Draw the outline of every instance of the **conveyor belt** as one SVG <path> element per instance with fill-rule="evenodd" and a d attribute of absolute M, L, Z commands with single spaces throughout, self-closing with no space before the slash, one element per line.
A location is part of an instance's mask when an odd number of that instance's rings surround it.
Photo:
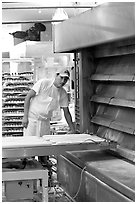
<path fill-rule="evenodd" d="M 64 135 L 46 135 L 42 137 L 8 137 L 2 138 L 2 158 L 17 158 L 24 157 L 37 156 L 54 155 L 58 155 L 63 153 L 66 151 L 82 150 L 97 149 L 99 148 L 99 143 L 104 141 L 105 139 L 98 137 L 94 135 L 84 134 L 68 134 Z"/>
<path fill-rule="evenodd" d="M 99 150 L 93 150 L 95 151 L 71 152 L 67 153 L 66 157 L 71 160 L 71 161 L 77 165 L 82 167 L 86 166 L 86 170 L 93 175 L 105 183 L 113 188 L 126 196 L 132 200 L 135 200 L 135 167 L 134 165 L 112 155 L 107 152 Z"/>

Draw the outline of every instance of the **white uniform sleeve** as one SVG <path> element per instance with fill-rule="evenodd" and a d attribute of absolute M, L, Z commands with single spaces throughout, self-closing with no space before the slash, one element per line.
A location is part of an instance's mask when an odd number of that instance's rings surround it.
<path fill-rule="evenodd" d="M 69 102 L 67 92 L 66 93 L 65 89 L 62 88 L 61 92 L 60 95 L 61 93 L 59 103 L 60 107 L 68 107 L 69 106 Z"/>
<path fill-rule="evenodd" d="M 50 80 L 44 78 L 42 79 L 41 79 L 34 84 L 32 88 L 36 93 L 37 96 L 40 92 L 41 92 L 47 89 L 47 88 L 50 84 L 51 83 Z"/>
<path fill-rule="evenodd" d="M 36 93 L 36 95 L 38 95 L 41 89 L 42 81 L 43 80 L 40 80 L 36 82 L 31 89 L 35 91 Z"/>

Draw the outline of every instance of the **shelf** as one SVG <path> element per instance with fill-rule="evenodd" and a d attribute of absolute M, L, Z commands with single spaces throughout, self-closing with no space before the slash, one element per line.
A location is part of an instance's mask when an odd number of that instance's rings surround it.
<path fill-rule="evenodd" d="M 18 63 L 22 62 L 26 63 L 24 62 L 32 62 L 35 60 L 32 58 L 27 58 L 23 57 L 25 58 L 12 59 L 8 58 L 3 58 L 2 60 L 3 64 L 5 62 L 14 62 Z"/>
<path fill-rule="evenodd" d="M 18 89 L 23 88 L 25 88 L 23 89 L 28 88 L 28 85 L 16 85 L 18 86 L 14 86 L 12 87 L 8 86 L 5 88 L 3 89 L 15 89 L 20 88 Z"/>
<path fill-rule="evenodd" d="M 90 80 L 94 80 L 103 81 L 108 81 L 109 79 L 109 75 L 103 75 L 99 74 L 95 74 L 91 76 Z"/>
<path fill-rule="evenodd" d="M 22 81 L 18 82 L 20 81 L 14 82 L 6 82 L 6 86 L 11 85 L 11 86 L 16 85 L 27 84 L 25 85 L 32 84 L 33 84 L 33 81 L 29 81 L 31 80 L 25 82 L 24 80 Z"/>
<path fill-rule="evenodd" d="M 4 112 L 4 117 L 8 117 L 7 116 L 11 117 L 20 116 L 24 116 L 24 113 L 10 113 L 12 114 L 9 113 L 5 114 Z"/>
<path fill-rule="evenodd" d="M 12 107 L 9 107 L 5 108 L 1 108 L 5 111 L 6 110 L 10 110 L 8 111 L 13 110 L 24 110 L 24 107 L 14 107 L 10 108 Z"/>
<path fill-rule="evenodd" d="M 14 94 L 12 95 L 16 94 L 20 94 L 22 92 L 18 91 L 19 92 L 11 91 L 13 92 L 9 91 L 11 92 L 7 91 L 3 91 L 3 94 L 11 94 L 9 95 Z"/>
<path fill-rule="evenodd" d="M 19 120 L 15 121 L 10 121 L 6 122 L 8 121 L 3 122 L 3 127 L 5 128 L 10 127 L 11 129 L 12 125 L 14 127 L 18 127 L 18 126 L 22 127 L 22 120 L 19 121 Z"/>
<path fill-rule="evenodd" d="M 96 124 L 99 125 L 111 128 L 112 129 L 119 130 L 119 131 L 131 134 L 134 134 L 135 130 L 134 124 L 126 121 L 122 121 L 114 120 L 110 118 L 98 116 L 96 116 L 92 118 L 91 121 L 91 122 Z"/>
<path fill-rule="evenodd" d="M 113 98 L 100 96 L 96 95 L 92 95 L 94 96 L 91 98 L 91 101 L 99 103 L 103 103 L 112 105 L 126 107 L 131 108 L 135 108 L 135 101 L 131 100 L 128 100 L 116 98 L 112 97 Z"/>
<path fill-rule="evenodd" d="M 4 94 L 3 99 L 4 103 L 8 101 L 7 100 L 9 101 L 11 99 L 15 99 L 13 102 L 15 101 L 16 103 L 16 99 L 18 99 L 22 100 L 23 103 L 23 99 L 25 102 L 25 96 L 28 94 L 23 95 L 25 94 L 21 95 L 18 95 L 18 94 L 14 96 L 6 95 L 7 98 L 6 99 Z"/>
<path fill-rule="evenodd" d="M 22 123 L 22 118 L 23 117 L 19 116 L 17 118 L 13 116 L 13 118 L 9 117 L 11 118 L 7 118 L 5 117 L 2 122 L 4 123 L 2 124 L 6 124 L 17 123 Z"/>
<path fill-rule="evenodd" d="M 104 97 L 96 95 L 93 95 L 90 101 L 97 102 L 98 103 L 102 103 L 109 104 L 109 103 L 111 99 L 110 97 Z"/>
<path fill-rule="evenodd" d="M 107 75 L 99 74 L 95 74 L 91 76 L 90 80 L 94 80 L 97 81 L 95 80 L 100 81 L 121 81 L 126 82 L 126 81 L 130 82 L 134 81 L 134 75 Z"/>
<path fill-rule="evenodd" d="M 20 102 L 14 101 L 10 102 L 6 102 L 5 100 L 4 105 L 9 105 L 12 104 L 10 105 L 15 104 L 17 105 L 18 104 L 24 104 L 24 101 Z"/>
<path fill-rule="evenodd" d="M 21 103 L 24 102 L 25 96 L 24 95 L 22 96 L 16 95 L 18 96 L 12 97 L 7 96 L 7 98 L 3 98 L 4 102 L 5 103 L 9 103 L 11 99 L 12 100 L 11 104 L 13 102 L 14 103 L 15 102 L 16 104 L 16 99 L 18 99 L 22 100 Z M 15 100 L 14 101 L 14 99 L 15 99 Z M 17 101 L 17 103 L 18 103 L 18 102 Z"/>
<path fill-rule="evenodd" d="M 2 134 L 11 134 L 22 133 L 23 130 L 19 131 L 2 131 Z"/>
<path fill-rule="evenodd" d="M 5 95 L 3 94 L 10 95 L 11 95 L 11 99 L 12 97 L 15 98 L 19 96 L 16 94 L 21 94 L 21 92 L 5 92 L 5 91 L 1 94 Z M 10 97 L 9 96 L 9 98 L 10 98 Z"/>
<path fill-rule="evenodd" d="M 7 133 L 3 134 L 2 133 L 2 137 L 14 137 L 12 136 L 17 137 L 22 137 L 23 136 L 23 132 L 19 133 L 14 133 L 10 134 L 12 133 L 7 134 L 9 133 L 5 134 Z"/>
<path fill-rule="evenodd" d="M 134 124 L 132 123 L 130 123 L 126 121 L 127 122 L 123 121 L 113 121 L 112 123 L 111 121 L 110 128 L 124 132 L 131 134 L 134 134 L 135 130 Z"/>
<path fill-rule="evenodd" d="M 21 125 L 15 126 L 17 125 L 7 126 L 4 125 L 2 128 L 4 129 L 9 128 L 9 129 L 12 128 L 23 128 L 23 126 Z M 5 129 L 5 131 L 6 131 L 6 130 Z"/>
<path fill-rule="evenodd" d="M 3 88 L 3 91 L 7 91 L 10 90 L 8 91 L 15 90 L 19 90 L 23 88 L 25 90 L 29 90 L 31 89 L 26 86 L 16 86 L 14 87 L 9 87 Z"/>
<path fill-rule="evenodd" d="M 12 82 L 10 81 L 14 82 L 12 81 L 17 82 L 21 81 L 19 82 L 28 81 L 30 80 L 25 77 L 21 76 L 14 76 L 14 78 L 12 77 L 7 76 L 9 77 L 4 77 L 3 81 Z"/>
<path fill-rule="evenodd" d="M 111 105 L 120 106 L 131 108 L 135 108 L 135 101 L 129 100 L 127 100 L 114 98 L 112 99 L 111 99 L 109 104 Z"/>
<path fill-rule="evenodd" d="M 25 76 L 23 75 L 27 76 L 30 75 L 28 76 L 33 75 L 33 72 L 29 71 L 28 72 L 18 73 L 19 76 Z"/>
<path fill-rule="evenodd" d="M 96 124 L 99 125 L 107 127 L 109 127 L 111 122 L 112 122 L 112 119 L 99 116 L 94 116 L 91 120 L 91 122 Z"/>
<path fill-rule="evenodd" d="M 2 121 L 4 123 L 8 123 L 21 122 L 22 120 L 22 116 L 14 116 L 9 118 L 8 119 L 5 115 Z"/>

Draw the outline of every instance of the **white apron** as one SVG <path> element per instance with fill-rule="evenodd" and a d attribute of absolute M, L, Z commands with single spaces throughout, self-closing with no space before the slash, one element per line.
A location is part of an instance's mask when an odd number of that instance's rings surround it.
<path fill-rule="evenodd" d="M 52 113 L 59 105 L 59 95 L 54 96 L 54 98 L 46 95 L 46 101 L 44 101 L 45 106 L 46 108 L 46 112 L 45 110 L 43 114 L 43 106 L 42 109 L 40 104 L 35 104 L 37 105 L 33 107 L 35 114 L 34 115 L 32 110 L 32 112 L 29 112 L 29 118 L 28 116 L 29 123 L 27 128 L 24 128 L 24 136 L 26 137 L 31 136 L 35 136 L 42 137 L 44 135 L 49 135 L 50 133 L 50 119 L 52 115 Z M 35 109 L 36 106 L 36 112 L 34 109 Z M 42 111 L 39 110 L 41 109 Z M 37 111 L 38 110 L 40 111 Z"/>

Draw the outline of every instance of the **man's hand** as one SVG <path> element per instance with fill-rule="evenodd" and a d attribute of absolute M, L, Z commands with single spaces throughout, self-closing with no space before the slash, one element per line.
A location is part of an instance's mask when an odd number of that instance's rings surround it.
<path fill-rule="evenodd" d="M 28 117 L 24 116 L 22 120 L 22 124 L 24 128 L 27 128 L 29 121 L 28 122 Z"/>

